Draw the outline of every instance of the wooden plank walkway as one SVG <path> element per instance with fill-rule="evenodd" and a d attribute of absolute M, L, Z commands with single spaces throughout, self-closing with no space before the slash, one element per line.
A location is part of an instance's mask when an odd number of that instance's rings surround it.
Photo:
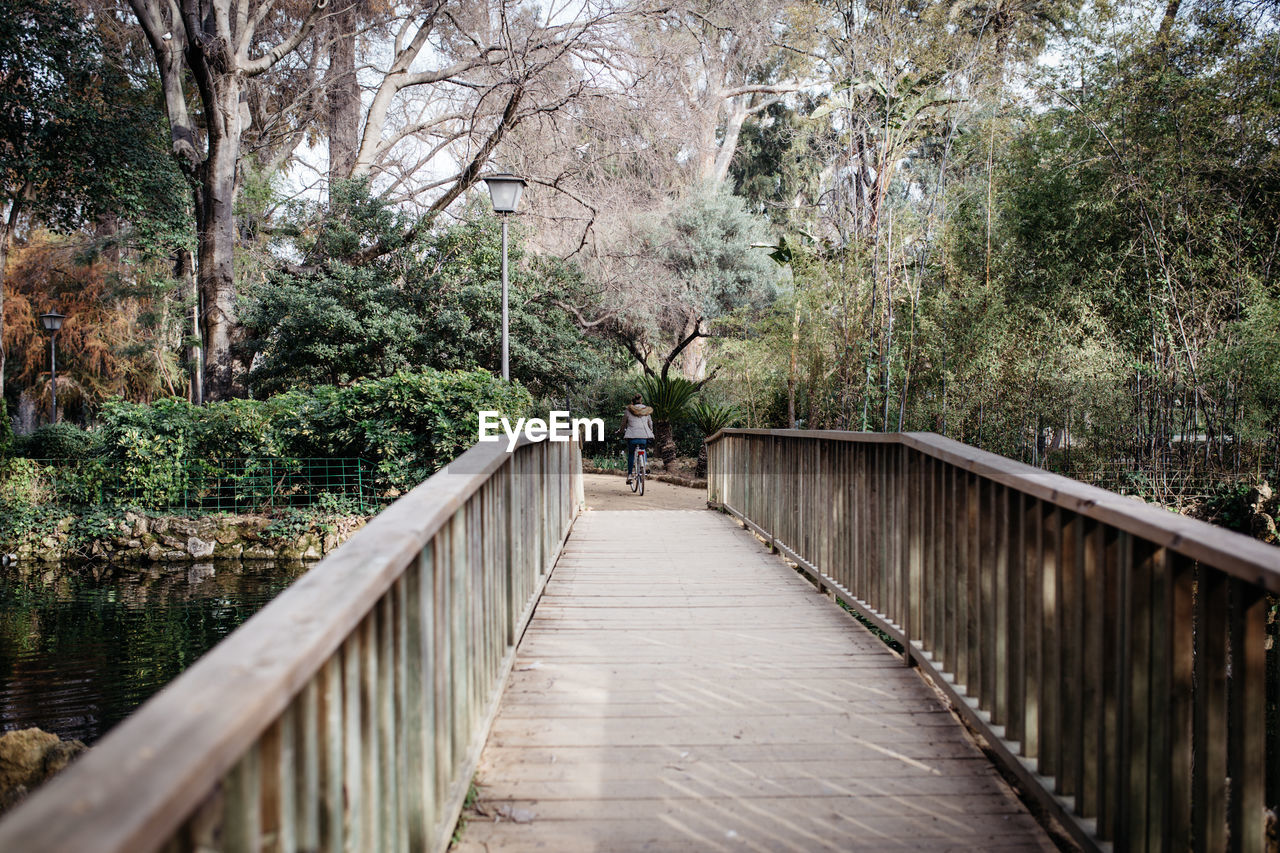
<path fill-rule="evenodd" d="M 891 652 L 726 516 L 711 511 L 594 512 L 581 515 L 526 634 L 477 774 L 481 792 L 456 851 L 797 850 L 1055 850 L 1054 846 L 932 691 Z"/>

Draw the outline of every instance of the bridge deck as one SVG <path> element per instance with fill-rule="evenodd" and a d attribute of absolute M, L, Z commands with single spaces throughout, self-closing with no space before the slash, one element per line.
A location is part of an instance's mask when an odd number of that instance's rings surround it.
<path fill-rule="evenodd" d="M 725 516 L 707 511 L 587 512 L 578 521 L 517 654 L 517 663 L 479 766 L 480 798 L 469 816 L 459 851 L 942 849 L 1054 850 L 1052 843 L 931 690 L 892 653 Z"/>

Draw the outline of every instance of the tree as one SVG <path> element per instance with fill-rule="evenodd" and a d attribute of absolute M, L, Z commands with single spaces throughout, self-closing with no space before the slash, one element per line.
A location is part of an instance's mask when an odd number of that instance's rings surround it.
<path fill-rule="evenodd" d="M 496 219 L 474 206 L 472 221 L 427 231 L 417 228 L 418 218 L 395 210 L 384 198 L 370 196 L 367 180 L 337 184 L 328 209 L 312 211 L 318 221 L 298 225 L 292 250 L 306 259 L 301 266 L 275 268 L 263 284 L 251 289 L 244 314 L 252 365 L 249 378 L 255 395 L 275 393 L 293 386 L 344 385 L 362 377 L 385 377 L 401 369 L 486 369 L 496 373 L 500 366 L 500 239 Z M 510 250 L 512 376 L 539 394 L 555 395 L 592 378 L 613 361 L 598 343 L 591 343 L 555 299 L 583 294 L 582 276 L 566 264 L 526 253 L 518 228 Z M 373 245 L 395 246 L 366 261 L 361 255 Z"/>
<path fill-rule="evenodd" d="M 639 304 L 628 309 L 616 326 L 622 341 L 646 373 L 664 376 L 695 342 L 712 334 L 712 322 L 742 308 L 766 306 L 777 296 L 778 269 L 758 247 L 766 232 L 763 223 L 745 210 L 742 200 L 722 189 L 705 187 L 680 201 L 664 216 L 651 216 L 641 230 L 634 253 L 635 281 L 641 284 Z M 682 366 L 684 374 L 694 380 L 704 378 L 707 365 L 696 349 L 692 358 L 685 355 Z"/>
<path fill-rule="evenodd" d="M 631 226 L 614 231 L 610 244 L 600 246 L 586 266 L 593 285 L 592 293 L 558 298 L 556 303 L 572 314 L 581 327 L 598 337 L 614 341 L 627 350 L 646 375 L 669 375 L 673 366 L 699 382 L 706 380 L 706 364 L 698 343 L 713 334 L 714 322 L 739 309 L 759 308 L 770 303 L 777 293 L 778 271 L 756 246 L 764 234 L 764 222 L 746 211 L 742 200 L 721 189 L 704 185 L 659 213 L 638 216 Z"/>
<path fill-rule="evenodd" d="M 731 427 L 738 417 L 738 412 L 732 406 L 710 402 L 702 397 L 688 408 L 688 416 L 704 439 L 699 446 L 699 452 L 695 475 L 699 477 L 705 477 L 707 473 L 708 453 L 705 439 L 709 438 L 722 430 Z"/>
<path fill-rule="evenodd" d="M 23 225 L 34 222 L 67 230 L 103 216 L 149 218 L 154 229 L 180 230 L 183 211 L 170 203 L 175 177 L 155 144 L 158 117 L 125 75 L 105 58 L 96 36 L 76 9 L 60 0 L 13 0 L 0 18 L 0 300 L 0 396 L 4 393 L 5 362 L 4 283 L 9 250 Z"/>
<path fill-rule="evenodd" d="M 248 130 L 245 110 L 249 81 L 271 71 L 296 50 L 308 37 L 329 0 L 313 0 L 301 16 L 294 18 L 289 7 L 264 0 L 256 4 L 226 0 L 129 0 L 152 49 L 158 70 L 171 134 L 173 153 L 193 188 L 198 236 L 196 271 L 202 305 L 203 336 L 208 398 L 229 398 L 235 388 L 232 348 L 236 331 L 236 290 L 234 264 L 236 199 L 242 177 L 241 160 L 244 137 Z M 199 120 L 188 102 L 188 74 L 200 99 Z"/>
<path fill-rule="evenodd" d="M 668 467 L 676 460 L 677 448 L 674 440 L 673 423 L 685 417 L 699 387 L 683 377 L 672 377 L 665 375 L 646 375 L 641 381 L 641 391 L 646 402 L 652 407 L 656 449 Z"/>

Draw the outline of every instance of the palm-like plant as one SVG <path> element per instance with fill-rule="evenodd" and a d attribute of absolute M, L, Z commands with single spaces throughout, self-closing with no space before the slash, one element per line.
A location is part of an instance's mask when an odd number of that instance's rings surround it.
<path fill-rule="evenodd" d="M 733 424 L 739 415 L 733 406 L 712 403 L 704 399 L 700 399 L 688 408 L 688 415 L 704 437 L 709 437 Z M 700 477 L 705 476 L 707 471 L 707 449 L 705 439 L 699 450 L 696 474 Z"/>
<path fill-rule="evenodd" d="M 673 422 L 685 416 L 690 403 L 697 392 L 697 386 L 692 382 L 681 377 L 657 376 L 646 376 L 641 381 L 641 393 L 646 403 L 654 409 L 653 414 L 656 449 L 667 467 L 675 462 L 676 450 L 672 428 Z"/>

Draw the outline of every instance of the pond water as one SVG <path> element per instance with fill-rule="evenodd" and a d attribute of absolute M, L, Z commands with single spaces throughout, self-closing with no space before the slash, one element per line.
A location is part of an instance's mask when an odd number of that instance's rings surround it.
<path fill-rule="evenodd" d="M 11 568 L 0 571 L 0 731 L 36 726 L 59 735 L 92 743 L 252 615 L 305 571 L 304 565 L 231 561 L 129 570 L 89 565 L 34 568 L 25 574 Z"/>

